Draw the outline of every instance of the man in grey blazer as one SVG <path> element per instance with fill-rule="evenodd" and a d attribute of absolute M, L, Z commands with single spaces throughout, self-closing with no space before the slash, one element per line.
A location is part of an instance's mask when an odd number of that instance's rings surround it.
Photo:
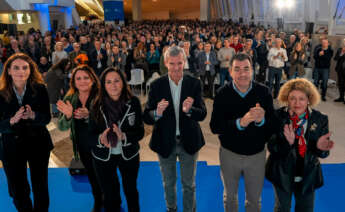
<path fill-rule="evenodd" d="M 198 55 L 198 65 L 200 69 L 199 71 L 200 75 L 200 78 L 202 82 L 204 92 L 206 97 L 213 98 L 213 86 L 216 72 L 215 71 L 215 67 L 219 62 L 217 59 L 217 54 L 213 51 L 211 51 L 211 45 L 210 43 L 206 43 L 204 47 L 204 51 L 202 52 Z M 207 78 L 208 85 L 206 89 L 205 88 L 205 84 Z"/>

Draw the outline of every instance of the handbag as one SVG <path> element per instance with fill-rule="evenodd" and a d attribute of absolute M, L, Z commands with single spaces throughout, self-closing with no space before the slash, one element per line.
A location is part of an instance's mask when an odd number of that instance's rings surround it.
<path fill-rule="evenodd" d="M 69 166 L 69 172 L 71 176 L 80 175 L 86 175 L 87 173 L 87 172 L 81 160 L 80 159 L 72 158 L 72 159 Z"/>

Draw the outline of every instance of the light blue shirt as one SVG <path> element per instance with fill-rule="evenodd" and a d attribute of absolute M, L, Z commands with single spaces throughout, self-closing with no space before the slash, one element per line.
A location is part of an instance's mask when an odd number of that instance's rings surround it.
<path fill-rule="evenodd" d="M 180 80 L 177 85 L 176 85 L 174 81 L 171 80 L 170 75 L 169 77 L 169 83 L 172 97 L 173 101 L 174 111 L 175 109 L 176 125 L 176 135 L 180 135 L 179 122 L 179 110 L 180 102 L 181 92 L 183 77 Z"/>
<path fill-rule="evenodd" d="M 23 99 L 26 91 L 26 84 L 25 84 L 22 94 L 19 94 L 14 85 L 13 84 L 13 89 L 16 95 L 19 105 L 22 106 Z"/>
<path fill-rule="evenodd" d="M 246 92 L 242 92 L 238 89 L 234 83 L 233 81 L 232 83 L 233 87 L 236 92 L 243 98 L 245 98 L 248 93 L 252 90 L 252 83 L 251 81 L 250 86 Z M 240 122 L 241 118 L 238 118 L 236 121 L 236 125 L 239 130 L 243 131 L 245 128 L 240 126 Z M 263 118 L 263 120 L 259 123 L 255 123 L 255 125 L 259 127 L 263 126 L 265 122 L 265 118 Z"/>

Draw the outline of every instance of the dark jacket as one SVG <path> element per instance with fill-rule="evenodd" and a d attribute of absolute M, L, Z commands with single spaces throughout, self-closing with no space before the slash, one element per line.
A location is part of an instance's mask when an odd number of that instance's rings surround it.
<path fill-rule="evenodd" d="M 345 72 L 345 55 L 344 53 L 341 57 L 340 55 L 342 50 L 342 48 L 339 48 L 336 53 L 335 57 L 334 58 L 335 61 L 337 61 L 335 69 L 336 72 Z"/>
<path fill-rule="evenodd" d="M 267 161 L 266 168 L 266 177 L 273 185 L 278 187 L 290 193 L 294 186 L 294 180 L 296 168 L 298 141 L 297 139 L 291 147 L 284 135 L 284 125 L 290 123 L 288 111 L 286 107 L 278 109 L 275 113 L 276 117 L 276 129 L 268 144 L 270 155 Z M 328 133 L 328 117 L 322 114 L 318 111 L 309 109 L 309 113 L 310 113 L 307 124 L 307 128 L 305 131 L 305 139 L 307 143 L 307 151 L 304 160 L 304 165 L 302 193 L 304 194 L 312 192 L 323 185 L 323 177 L 319 159 L 318 158 L 324 158 L 329 155 L 329 151 L 322 151 L 316 148 L 317 142 L 320 137 Z"/>
<path fill-rule="evenodd" d="M 122 124 L 118 125 L 118 126 L 125 135 L 125 140 L 123 141 L 121 146 L 122 150 L 122 156 L 124 160 L 129 160 L 138 154 L 140 146 L 138 142 L 144 137 L 144 127 L 142 119 L 142 113 L 140 101 L 137 97 L 133 96 L 129 102 L 126 105 L 125 113 L 121 120 Z M 91 152 L 94 157 L 99 160 L 106 161 L 110 160 L 111 153 L 111 149 L 106 147 L 100 143 L 99 139 L 99 135 L 103 133 L 105 129 L 109 127 L 105 116 L 102 108 L 99 108 L 104 118 L 101 123 L 96 122 L 93 117 L 96 111 L 91 111 L 89 122 L 89 127 L 91 134 L 98 136 L 92 146 Z"/>
<path fill-rule="evenodd" d="M 26 87 L 26 91 L 23 100 L 23 105 L 30 105 L 35 114 L 35 120 L 21 120 L 12 126 L 10 124 L 10 120 L 20 108 L 14 90 L 10 103 L 6 102 L 4 98 L 0 95 L 0 132 L 2 135 L 2 149 L 0 149 L 4 163 L 8 157 L 16 157 L 17 152 L 21 149 L 25 150 L 29 155 L 42 154 L 42 152 L 50 152 L 53 148 L 53 144 L 49 133 L 46 126 L 51 120 L 50 107 L 47 90 L 44 85 L 34 85 L 34 91 L 28 82 Z"/>
<path fill-rule="evenodd" d="M 51 68 L 47 73 L 45 79 L 46 84 L 47 82 L 47 87 L 49 98 L 50 103 L 52 104 L 56 104 L 56 102 L 60 99 L 62 99 L 63 93 L 62 95 L 61 91 L 64 87 L 65 78 L 67 78 L 67 76 L 64 72 L 64 70 L 62 70 L 59 68 L 53 69 Z"/>
<path fill-rule="evenodd" d="M 322 47 L 316 47 L 314 51 L 315 68 L 324 69 L 329 69 L 331 64 L 331 59 L 333 55 L 333 51 L 331 47 L 329 46 L 327 50 L 324 50 L 324 55 L 320 56 L 319 54 L 321 50 L 322 52 Z"/>
<path fill-rule="evenodd" d="M 96 49 L 93 49 L 88 56 L 89 60 L 89 65 L 93 68 L 97 75 L 98 75 L 102 74 L 98 71 L 100 70 L 102 71 L 107 68 L 107 55 L 106 50 L 105 50 L 101 48 L 100 51 L 100 52 L 102 55 L 102 59 L 100 60 L 102 67 L 100 69 L 96 67 L 98 67 L 98 63 L 97 56 L 98 54 Z"/>
<path fill-rule="evenodd" d="M 165 158 L 169 156 L 176 145 L 176 120 L 172 96 L 171 94 L 168 75 L 165 75 L 151 83 L 151 86 L 148 98 L 144 112 L 144 122 L 150 125 L 154 125 L 151 140 L 149 145 L 152 150 Z M 205 143 L 203 135 L 200 126 L 198 122 L 204 120 L 207 114 L 205 104 L 201 96 L 201 84 L 199 80 L 188 75 L 184 75 L 182 83 L 180 99 L 179 118 L 180 140 L 186 152 L 190 154 L 194 154 L 201 149 L 201 148 Z M 161 118 L 155 121 L 154 114 L 158 104 L 162 99 L 166 99 L 169 103 Z M 194 102 L 189 115 L 182 111 L 182 107 L 183 101 L 188 97 L 194 98 Z"/>
<path fill-rule="evenodd" d="M 205 51 L 198 53 L 198 63 L 199 71 L 200 75 L 205 75 L 206 71 L 206 66 L 205 62 L 207 61 L 206 53 Z M 210 72 L 212 76 L 215 75 L 216 71 L 215 70 L 215 65 L 217 65 L 219 63 L 217 59 L 217 56 L 214 51 L 210 51 L 209 54 L 209 60 L 211 64 L 209 65 L 210 69 Z"/>
<path fill-rule="evenodd" d="M 289 71 L 289 76 L 293 76 L 295 74 L 296 70 L 299 77 L 305 75 L 304 64 L 307 58 L 307 57 L 304 51 L 300 51 L 302 52 L 296 53 L 298 54 L 296 60 L 295 57 L 296 52 L 291 52 L 290 55 L 289 60 L 291 65 Z M 304 55 L 304 57 L 302 60 L 302 55 Z"/>

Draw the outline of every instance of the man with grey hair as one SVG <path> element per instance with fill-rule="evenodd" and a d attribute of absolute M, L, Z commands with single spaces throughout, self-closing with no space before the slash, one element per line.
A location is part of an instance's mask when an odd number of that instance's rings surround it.
<path fill-rule="evenodd" d="M 192 212 L 196 211 L 195 180 L 196 166 L 198 152 L 205 143 L 199 122 L 204 120 L 207 114 L 206 108 L 202 98 L 201 85 L 199 80 L 186 74 L 184 76 L 183 71 L 186 60 L 186 56 L 183 49 L 174 45 L 168 49 L 164 56 L 165 64 L 168 69 L 168 75 L 163 76 L 151 83 L 151 87 L 144 112 L 144 122 L 154 126 L 149 146 L 158 155 L 163 181 L 167 211 L 172 212 L 177 212 L 176 187 L 176 162 L 178 157 L 180 164 L 181 178 L 183 189 L 183 212 Z"/>

